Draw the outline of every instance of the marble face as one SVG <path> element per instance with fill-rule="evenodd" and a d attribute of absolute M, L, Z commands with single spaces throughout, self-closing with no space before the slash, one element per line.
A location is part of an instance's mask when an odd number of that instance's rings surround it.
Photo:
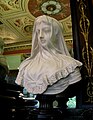
<path fill-rule="evenodd" d="M 38 37 L 38 44 L 43 47 L 48 45 L 51 38 L 51 25 L 44 22 L 39 22 L 41 23 L 37 24 L 36 28 L 36 32 Z"/>

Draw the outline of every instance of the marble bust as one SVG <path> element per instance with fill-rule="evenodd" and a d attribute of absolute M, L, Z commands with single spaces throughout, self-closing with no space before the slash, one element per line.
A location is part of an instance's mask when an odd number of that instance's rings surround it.
<path fill-rule="evenodd" d="M 60 23 L 56 19 L 49 16 L 44 15 L 37 17 L 35 20 L 33 28 L 32 41 L 31 56 L 27 58 L 21 63 L 19 67 L 19 71 L 17 77 L 15 81 L 15 83 L 22 86 L 27 89 L 28 92 L 34 94 L 57 94 L 63 92 L 68 86 L 77 82 L 81 80 L 82 79 L 81 77 L 80 70 L 82 66 L 82 63 L 79 61 L 71 57 L 67 48 L 62 32 L 62 27 Z"/>

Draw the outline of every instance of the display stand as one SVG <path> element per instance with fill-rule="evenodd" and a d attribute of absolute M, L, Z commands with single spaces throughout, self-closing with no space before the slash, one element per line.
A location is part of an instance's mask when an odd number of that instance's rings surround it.
<path fill-rule="evenodd" d="M 65 97 L 61 97 L 54 95 L 37 95 L 36 99 L 39 101 L 39 108 L 37 108 L 33 110 L 30 111 L 30 115 L 31 119 L 36 120 L 41 120 L 43 119 L 46 120 L 44 119 L 49 120 L 59 119 L 57 120 L 61 119 L 62 120 L 64 116 L 66 108 L 67 108 L 66 104 L 67 100 L 66 101 Z M 54 105 L 55 104 L 57 105 Z"/>

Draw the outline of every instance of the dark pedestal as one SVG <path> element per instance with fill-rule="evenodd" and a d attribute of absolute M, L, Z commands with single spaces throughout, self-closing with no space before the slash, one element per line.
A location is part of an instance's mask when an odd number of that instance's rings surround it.
<path fill-rule="evenodd" d="M 62 111 L 58 109 L 45 109 L 39 110 L 41 109 L 37 109 L 32 111 L 31 112 L 29 120 L 31 119 L 32 120 L 59 120 L 61 117 L 61 120 L 62 120 L 63 115 L 62 117 Z"/>
<path fill-rule="evenodd" d="M 41 119 L 48 120 L 58 120 L 56 119 L 60 120 L 59 119 L 63 120 L 64 115 L 66 108 L 67 108 L 66 103 L 67 102 L 65 98 L 61 97 L 63 98 L 57 96 L 56 98 L 56 95 L 37 95 L 36 99 L 39 101 L 39 108 L 34 109 L 30 111 L 29 115 L 29 119 L 34 120 L 43 120 Z M 54 101 L 55 103 L 58 105 L 54 105 Z"/>

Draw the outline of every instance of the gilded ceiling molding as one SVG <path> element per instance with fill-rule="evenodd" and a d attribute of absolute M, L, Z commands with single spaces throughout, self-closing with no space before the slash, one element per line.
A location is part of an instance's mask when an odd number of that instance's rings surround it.
<path fill-rule="evenodd" d="M 6 53 L 7 52 L 20 50 L 31 49 L 31 40 L 27 41 L 24 41 L 10 44 L 5 45 L 4 48 L 4 52 Z"/>
<path fill-rule="evenodd" d="M 17 10 L 17 11 L 21 9 L 21 4 L 20 0 L 0 0 L 0 9 L 2 12 L 6 12 L 7 11 L 8 12 L 12 10 Z"/>
<path fill-rule="evenodd" d="M 69 0 L 64 0 L 66 1 L 60 0 L 55 1 L 53 0 L 43 0 L 45 1 L 41 0 L 29 0 L 28 3 L 28 7 L 27 7 L 30 14 L 34 16 L 35 17 L 37 17 L 44 14 L 48 15 L 57 19 L 57 20 L 61 20 L 67 18 L 71 13 L 70 8 L 70 4 Z"/>
<path fill-rule="evenodd" d="M 50 15 L 59 13 L 62 9 L 62 8 L 60 3 L 56 1 L 51 0 L 49 1 L 44 2 L 41 6 L 41 9 L 45 14 Z"/>
<path fill-rule="evenodd" d="M 0 0 L 0 37 L 2 37 L 4 41 L 5 45 L 5 50 L 9 50 L 13 48 L 16 48 L 16 50 L 18 45 L 19 47 L 19 42 L 23 41 L 28 41 L 32 39 L 32 30 L 35 18 L 43 14 L 45 14 L 53 17 L 60 21 L 63 27 L 63 33 L 64 37 L 69 39 L 71 38 L 72 34 L 72 30 L 71 17 L 70 4 L 69 0 Z M 24 46 L 26 45 L 22 42 L 22 46 Z M 15 44 L 15 45 L 13 44 L 14 42 Z M 69 35 L 69 38 L 68 37 Z M 30 42 L 31 44 L 31 41 Z"/>
<path fill-rule="evenodd" d="M 8 47 L 6 48 L 5 46 L 4 53 L 9 53 L 7 52 L 15 51 L 13 52 L 20 50 L 22 51 L 23 50 L 31 49 L 31 45 L 23 45 L 19 46 L 14 46 Z"/>

